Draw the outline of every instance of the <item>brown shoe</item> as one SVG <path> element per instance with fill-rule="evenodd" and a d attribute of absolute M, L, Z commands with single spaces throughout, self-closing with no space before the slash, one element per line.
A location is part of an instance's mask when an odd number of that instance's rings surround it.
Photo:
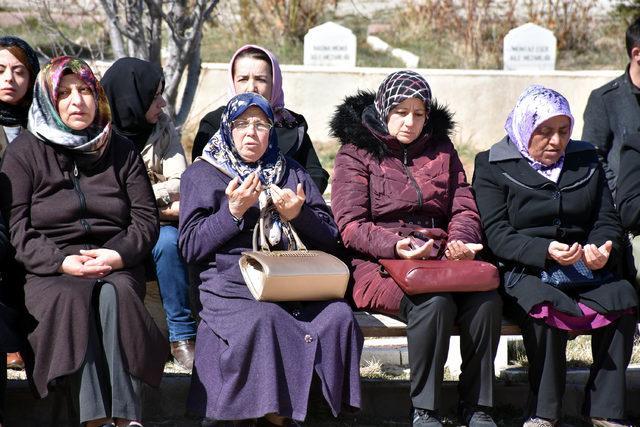
<path fill-rule="evenodd" d="M 191 339 L 185 340 L 170 342 L 171 352 L 175 362 L 181 367 L 188 370 L 192 370 L 193 366 L 194 358 L 195 342 Z"/>
<path fill-rule="evenodd" d="M 22 370 L 26 367 L 25 366 L 24 362 L 19 352 L 14 352 L 16 353 L 7 353 L 6 358 L 7 368 L 10 369 L 18 370 Z"/>

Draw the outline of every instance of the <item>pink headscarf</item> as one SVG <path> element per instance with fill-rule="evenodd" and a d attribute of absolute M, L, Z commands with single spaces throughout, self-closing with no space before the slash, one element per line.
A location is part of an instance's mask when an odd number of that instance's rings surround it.
<path fill-rule="evenodd" d="M 256 49 L 266 54 L 270 58 L 273 79 L 272 84 L 272 90 L 270 100 L 270 104 L 274 113 L 276 125 L 289 124 L 294 124 L 296 121 L 289 111 L 284 108 L 284 93 L 282 87 L 282 73 L 277 59 L 273 53 L 266 49 L 260 46 L 248 44 L 241 47 L 234 53 L 229 64 L 229 99 L 233 98 L 237 94 L 234 86 L 233 65 L 239 54 L 251 48 Z"/>

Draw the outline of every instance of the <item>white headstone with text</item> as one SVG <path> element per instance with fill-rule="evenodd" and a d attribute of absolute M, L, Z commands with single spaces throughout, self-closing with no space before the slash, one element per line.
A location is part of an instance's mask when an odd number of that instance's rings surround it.
<path fill-rule="evenodd" d="M 528 23 L 510 30 L 504 39 L 503 46 L 503 70 L 533 70 L 537 71 L 554 70 L 555 68 L 557 40 L 552 31 L 532 23 Z"/>
<path fill-rule="evenodd" d="M 356 56 L 357 42 L 356 37 L 352 31 L 347 28 L 332 22 L 326 22 L 326 23 L 310 29 L 304 37 L 304 66 L 352 67 L 356 66 Z"/>

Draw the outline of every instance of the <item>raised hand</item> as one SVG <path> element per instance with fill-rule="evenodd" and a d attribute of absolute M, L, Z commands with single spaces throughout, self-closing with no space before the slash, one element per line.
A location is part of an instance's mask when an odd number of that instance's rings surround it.
<path fill-rule="evenodd" d="M 475 243 L 465 243 L 460 240 L 455 240 L 447 243 L 445 251 L 445 257 L 449 260 L 469 260 L 474 259 L 477 253 L 483 249 L 483 245 Z"/>
<path fill-rule="evenodd" d="M 228 200 L 229 210 L 232 215 L 238 219 L 242 218 L 246 211 L 257 202 L 262 188 L 259 178 L 256 173 L 252 173 L 240 184 L 240 178 L 236 177 L 229 183 L 225 190 L 225 194 Z"/>
<path fill-rule="evenodd" d="M 549 258 L 564 266 L 572 265 L 579 260 L 580 260 L 583 255 L 583 249 L 581 245 L 577 243 L 577 242 L 570 246 L 566 244 L 555 241 L 552 241 L 548 248 L 548 258 Z"/>
<path fill-rule="evenodd" d="M 290 221 L 298 216 L 306 199 L 306 197 L 301 183 L 298 183 L 295 194 L 291 189 L 285 188 L 281 188 L 274 184 L 270 184 L 271 195 L 274 205 L 281 217 L 286 221 Z"/>
<path fill-rule="evenodd" d="M 416 240 L 410 237 L 397 241 L 395 248 L 396 253 L 400 259 L 428 259 L 431 254 L 431 251 L 434 243 L 434 239 L 430 239 L 421 245 L 418 245 Z"/>
<path fill-rule="evenodd" d="M 609 258 L 612 248 L 612 241 L 607 241 L 599 247 L 594 244 L 588 244 L 584 246 L 583 253 L 583 260 L 585 264 L 589 269 L 593 270 L 597 270 L 603 268 L 606 264 Z"/>

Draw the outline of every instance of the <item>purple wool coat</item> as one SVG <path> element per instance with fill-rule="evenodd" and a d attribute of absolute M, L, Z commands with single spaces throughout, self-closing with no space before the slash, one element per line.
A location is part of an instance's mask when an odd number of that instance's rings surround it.
<path fill-rule="evenodd" d="M 322 391 L 334 415 L 345 409 L 360 407 L 359 362 L 363 339 L 350 307 L 342 300 L 302 303 L 283 303 L 259 302 L 253 298 L 243 280 L 238 263 L 241 252 L 251 250 L 252 230 L 257 221 L 259 210 L 257 204 L 248 210 L 240 223 L 235 222 L 229 211 L 225 190 L 231 179 L 206 161 L 197 161 L 188 167 L 181 179 L 181 197 L 179 246 L 186 261 L 200 267 L 201 322 L 197 331 L 195 364 L 188 404 L 189 409 L 200 415 L 221 420 L 258 418 L 268 413 L 276 413 L 298 420 L 305 420 L 312 377 L 316 375 L 322 383 Z M 309 175 L 293 160 L 287 159 L 284 187 L 294 190 L 301 181 L 307 198 L 300 215 L 291 222 L 308 248 L 334 252 L 338 246 L 338 231 L 329 210 Z"/>

